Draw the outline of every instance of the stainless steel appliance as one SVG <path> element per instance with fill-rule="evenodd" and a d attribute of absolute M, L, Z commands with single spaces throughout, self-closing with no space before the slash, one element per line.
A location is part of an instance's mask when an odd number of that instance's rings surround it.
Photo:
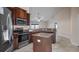
<path fill-rule="evenodd" d="M 3 14 L 0 14 L 0 39 L 1 37 L 0 41 L 0 45 L 1 51 L 5 51 L 11 44 L 12 32 L 13 32 L 12 27 L 13 29 L 12 23 L 11 12 L 8 8 L 4 7 L 2 7 L 3 9 Z M 5 48 L 4 46 L 5 43 Z M 6 43 L 7 42 L 9 43 Z M 4 47 L 4 48 L 3 49 L 3 47 Z"/>
<path fill-rule="evenodd" d="M 16 23 L 16 25 L 21 25 L 22 26 L 27 25 L 27 21 L 25 19 L 17 18 Z"/>

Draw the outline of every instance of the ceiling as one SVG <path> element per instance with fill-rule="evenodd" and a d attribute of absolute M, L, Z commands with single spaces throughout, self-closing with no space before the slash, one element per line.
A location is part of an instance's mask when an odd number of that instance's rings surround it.
<path fill-rule="evenodd" d="M 39 14 L 40 15 L 38 16 L 43 17 L 42 21 L 48 20 L 52 18 L 56 15 L 56 13 L 60 12 L 63 8 L 64 7 L 29 7 L 29 11 L 31 15 L 30 19 L 33 20 L 39 20 L 34 18 L 37 17 L 38 12 Z"/>
<path fill-rule="evenodd" d="M 39 15 L 42 19 L 41 18 L 42 22 L 48 20 L 52 19 L 55 15 L 63 9 L 63 7 L 19 7 L 25 10 L 27 10 L 28 13 L 30 13 L 30 17 L 31 23 L 39 23 L 38 18 L 36 18 L 38 13 L 39 13 Z"/>

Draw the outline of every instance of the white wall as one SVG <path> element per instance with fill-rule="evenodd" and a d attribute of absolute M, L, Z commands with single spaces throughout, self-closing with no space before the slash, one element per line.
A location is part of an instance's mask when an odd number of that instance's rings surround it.
<path fill-rule="evenodd" d="M 54 27 L 54 23 L 57 22 L 58 24 L 57 34 L 58 36 L 62 36 L 67 38 L 70 39 L 71 43 L 76 46 L 79 46 L 79 8 L 78 7 L 76 8 L 72 7 L 74 8 L 66 8 L 62 9 L 59 13 L 57 13 L 55 17 L 51 19 L 50 20 L 48 24 L 50 24 L 47 26 L 53 28 Z"/>
<path fill-rule="evenodd" d="M 41 28 L 47 28 L 48 24 L 48 22 L 46 21 L 40 21 L 39 26 Z"/>
<path fill-rule="evenodd" d="M 71 14 L 72 26 L 72 38 L 71 36 L 72 40 L 71 38 L 72 45 L 73 44 L 77 46 L 79 46 L 79 8 L 71 8 Z"/>
<path fill-rule="evenodd" d="M 54 23 L 57 22 L 58 24 L 57 35 L 59 36 L 63 36 L 70 39 L 71 37 L 70 38 L 71 34 L 71 25 L 70 12 L 71 9 L 69 8 L 65 8 L 63 9 L 58 13 L 57 13 L 55 17 L 50 20 L 49 23 L 48 27 L 54 28 L 52 27 L 54 27 Z"/>
<path fill-rule="evenodd" d="M 0 14 L 4 14 L 4 8 L 2 7 L 0 7 Z"/>

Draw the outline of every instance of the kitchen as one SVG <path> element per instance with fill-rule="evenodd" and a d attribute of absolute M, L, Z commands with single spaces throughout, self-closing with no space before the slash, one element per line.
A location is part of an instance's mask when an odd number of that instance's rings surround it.
<path fill-rule="evenodd" d="M 27 40 L 28 38 L 27 39 L 28 29 L 29 29 L 29 22 L 30 22 L 30 19 L 29 19 L 29 13 L 26 13 L 26 11 L 20 8 L 17 7 L 11 8 L 10 7 L 1 7 L 0 12 L 3 12 L 1 13 L 1 17 L 0 18 L 1 20 L 0 22 L 1 22 L 0 24 L 1 24 L 1 27 L 0 28 L 1 28 L 2 32 L 0 32 L 0 33 L 3 33 L 1 34 L 2 36 L 1 37 L 4 37 L 2 38 L 3 41 L 0 41 L 1 42 L 1 47 L 3 46 L 4 44 L 7 45 L 8 49 L 9 47 L 12 46 L 12 42 L 15 42 L 13 41 L 13 33 L 19 32 L 20 34 L 19 37 L 22 38 L 18 41 L 21 42 Z M 4 48 L 1 48 L 1 52 L 2 50 L 4 51 L 4 50 L 7 49 L 6 47 L 5 49 Z M 9 41 L 7 42 L 8 44 L 5 43 L 6 41 Z M 14 13 L 16 8 L 16 13 Z M 23 38 L 24 36 L 25 38 Z M 27 21 L 27 20 L 29 20 Z M 26 26 L 26 25 L 28 25 Z M 21 39 L 23 39 L 21 40 Z M 19 14 L 20 13 L 20 14 Z M 21 36 L 21 37 L 20 37 Z M 26 38 L 26 39 L 25 38 Z M 23 43 L 22 43 L 23 44 Z M 14 46 L 14 45 L 13 45 Z M 3 49 L 4 49 L 4 50 Z"/>
<path fill-rule="evenodd" d="M 55 35 L 56 37 L 56 33 L 52 31 L 54 30 L 50 28 L 47 28 L 49 29 L 42 27 L 44 28 L 39 28 L 39 22 L 35 21 L 37 22 L 33 21 L 30 21 L 30 15 L 29 11 L 27 11 L 28 10 L 30 9 L 26 8 L 27 10 L 24 9 L 23 7 L 3 7 L 3 9 L 7 9 L 8 11 L 9 13 L 10 11 L 10 15 L 8 12 L 6 16 L 6 18 L 10 21 L 7 22 L 6 26 L 3 26 L 3 27 L 5 31 L 7 27 L 7 30 L 9 26 L 9 30 L 6 32 L 9 32 L 5 35 L 4 36 L 4 37 L 6 40 L 5 36 L 9 38 L 7 38 L 8 42 L 8 46 L 7 44 L 8 49 L 7 47 L 4 51 L 10 52 L 11 51 L 15 51 L 13 50 L 19 49 L 27 45 L 32 42 L 33 42 L 32 35 L 32 34 L 43 33 L 54 33 L 53 39 L 57 39 L 56 38 Z M 39 14 L 40 13 L 37 13 L 37 16 L 40 20 Z M 53 43 L 57 42 L 54 40 Z M 9 14 L 9 17 L 7 17 L 8 15 Z M 2 48 L 1 52 L 3 49 L 4 48 Z M 32 26 L 33 24 L 35 26 Z M 1 45 L 3 46 L 5 44 Z M 30 25 L 31 23 L 32 25 Z M 8 37 L 7 35 L 8 33 Z M 4 14 L 5 16 L 5 13 Z M 34 29 L 31 29 L 32 28 Z"/>

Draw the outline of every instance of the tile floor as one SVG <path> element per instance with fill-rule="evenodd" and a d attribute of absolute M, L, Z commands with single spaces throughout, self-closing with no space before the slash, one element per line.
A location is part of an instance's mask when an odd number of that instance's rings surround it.
<path fill-rule="evenodd" d="M 79 47 L 72 45 L 69 39 L 62 37 L 58 37 L 56 44 L 52 44 L 52 52 L 79 52 Z M 14 51 L 15 52 L 33 52 L 32 48 L 33 50 L 33 43 L 30 44 L 24 47 Z"/>

